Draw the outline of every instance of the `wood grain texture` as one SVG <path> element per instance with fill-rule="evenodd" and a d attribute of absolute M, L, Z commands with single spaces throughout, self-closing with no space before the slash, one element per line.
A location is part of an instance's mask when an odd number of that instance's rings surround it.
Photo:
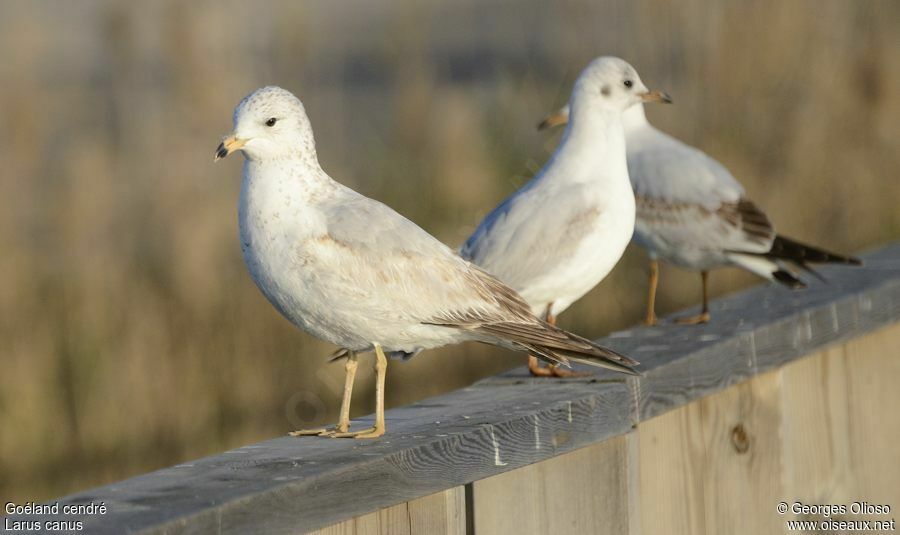
<path fill-rule="evenodd" d="M 642 533 L 699 534 L 789 533 L 785 520 L 823 518 L 815 515 L 776 514 L 778 502 L 812 504 L 849 504 L 862 500 L 894 507 L 900 500 L 900 414 L 896 410 L 900 403 L 900 325 L 896 324 L 835 346 L 829 347 L 777 370 L 638 424 L 641 519 Z M 886 517 L 846 514 L 833 517 L 841 520 L 882 519 Z"/>
<path fill-rule="evenodd" d="M 639 425 L 641 526 L 644 533 L 700 534 L 774 533 L 780 529 L 782 522 L 773 512 L 777 502 L 772 497 L 782 495 L 779 395 L 779 375 L 768 373 Z"/>
<path fill-rule="evenodd" d="M 315 535 L 411 535 L 423 534 L 444 535 L 465 535 L 466 529 L 465 492 L 463 487 L 455 487 L 448 490 L 389 507 L 312 532 Z"/>
<path fill-rule="evenodd" d="M 796 501 L 812 504 L 825 503 L 850 503 L 858 493 L 851 456 L 850 413 L 851 400 L 848 385 L 849 374 L 847 368 L 845 344 L 830 348 L 786 366 L 782 372 L 784 389 L 782 397 L 785 482 L 784 502 L 792 503 Z M 787 518 L 798 518 L 793 514 Z"/>
<path fill-rule="evenodd" d="M 848 379 L 850 456 L 856 479 L 856 499 L 891 505 L 895 514 L 900 508 L 900 420 L 900 325 L 895 324 L 868 336 L 849 341 L 846 345 Z"/>
<path fill-rule="evenodd" d="M 502 535 L 536 534 L 545 533 L 578 535 L 588 533 L 628 533 L 630 523 L 628 502 L 628 452 L 627 437 L 621 436 L 516 470 L 473 482 L 475 533 Z"/>
<path fill-rule="evenodd" d="M 692 501 L 683 511 L 667 509 L 668 521 L 696 534 L 742 522 L 766 522 L 708 510 L 711 501 L 727 498 L 760 507 L 765 484 L 776 470 L 767 458 L 789 459 L 803 448 L 803 438 L 771 442 L 785 430 L 777 418 L 801 418 L 784 412 L 784 390 L 765 372 L 900 321 L 900 243 L 866 255 L 864 268 L 822 268 L 829 284 L 812 284 L 807 290 L 792 292 L 768 284 L 712 302 L 713 322 L 696 328 L 670 325 L 617 332 L 600 342 L 641 361 L 644 377 L 628 379 L 603 371 L 588 379 L 532 380 L 522 368 L 479 382 L 472 387 L 387 411 L 388 435 L 374 442 L 281 437 L 63 498 L 62 503 L 106 502 L 107 515 L 65 518 L 84 521 L 85 531 L 93 533 L 294 533 L 328 527 L 386 508 L 377 523 L 390 520 L 394 506 L 549 459 L 629 433 L 641 422 L 640 436 L 625 440 L 641 463 L 625 472 L 635 481 L 654 483 Z M 847 454 L 867 475 L 858 477 L 859 492 L 890 492 L 875 468 L 895 458 L 898 428 L 870 409 L 882 397 L 896 406 L 897 359 L 885 362 L 886 355 L 897 357 L 889 336 L 849 343 L 844 364 L 849 407 L 844 418 L 837 409 L 828 418 L 849 421 L 852 445 L 842 445 L 835 434 L 835 456 Z M 662 521 L 645 512 L 664 506 L 629 487 L 631 518 L 641 518 L 643 533 L 660 533 L 649 528 Z M 751 450 L 768 458 L 730 452 L 727 431 L 738 422 L 745 424 Z M 678 469 L 704 474 L 700 480 L 678 481 Z M 886 436 L 884 443 L 871 446 L 856 436 Z M 810 415 L 818 393 L 810 391 L 811 400 L 800 403 Z M 660 457 L 648 455 L 653 438 L 659 441 Z M 739 488 L 737 478 L 750 478 L 751 487 Z M 722 478 L 733 482 L 710 494 Z M 815 469 L 797 461 L 797 473 Z M 783 494 L 794 488 L 784 481 L 778 491 Z M 779 454 L 776 447 L 794 448 L 792 453 Z M 828 381 L 839 381 L 830 371 Z"/>

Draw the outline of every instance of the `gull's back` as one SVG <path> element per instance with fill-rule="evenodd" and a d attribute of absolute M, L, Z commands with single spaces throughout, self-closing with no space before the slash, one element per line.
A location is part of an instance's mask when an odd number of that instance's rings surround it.
<path fill-rule="evenodd" d="M 636 197 L 668 202 L 698 204 L 713 208 L 724 202 L 735 202 L 744 196 L 745 192 L 742 186 L 724 166 L 701 151 L 678 140 L 648 124 L 626 130 L 626 151 L 629 174 Z"/>
<path fill-rule="evenodd" d="M 725 167 L 704 153 L 658 130 L 645 121 L 641 124 L 625 126 L 628 168 L 635 194 L 637 211 L 634 240 L 646 249 L 651 255 L 687 268 L 703 270 L 735 262 L 733 253 L 759 253 L 768 251 L 776 234 L 766 215 L 746 198 L 744 189 Z"/>

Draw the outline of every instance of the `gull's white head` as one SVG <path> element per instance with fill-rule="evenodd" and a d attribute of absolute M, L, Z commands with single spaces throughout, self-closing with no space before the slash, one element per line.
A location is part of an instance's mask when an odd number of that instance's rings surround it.
<path fill-rule="evenodd" d="M 216 149 L 215 160 L 222 159 L 234 151 L 241 150 L 249 160 L 285 159 L 292 158 L 315 158 L 315 145 L 311 127 L 303 106 L 300 100 L 288 91 L 276 86 L 268 86 L 256 90 L 244 98 L 235 108 L 233 116 L 233 132 L 224 139 Z"/>
<path fill-rule="evenodd" d="M 602 108 L 624 112 L 626 117 L 633 112 L 643 117 L 642 103 L 647 102 L 672 103 L 671 98 L 665 92 L 648 90 L 633 67 L 625 61 L 615 57 L 600 57 L 591 62 L 581 74 L 575 84 L 570 102 L 560 109 L 544 118 L 537 128 L 541 130 L 565 124 L 569 121 L 572 105 L 576 102 L 584 110 Z"/>
<path fill-rule="evenodd" d="M 661 102 L 668 103 L 672 100 L 662 91 L 650 91 L 641 80 L 636 70 L 624 60 L 615 57 L 605 56 L 593 60 L 582 72 L 575 83 L 570 101 L 570 106 L 573 113 L 588 113 L 592 110 L 606 110 L 622 112 L 633 105 L 643 102 Z"/>

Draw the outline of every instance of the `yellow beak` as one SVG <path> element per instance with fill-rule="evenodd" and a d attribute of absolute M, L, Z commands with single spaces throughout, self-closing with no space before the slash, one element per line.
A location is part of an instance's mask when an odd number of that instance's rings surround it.
<path fill-rule="evenodd" d="M 232 134 L 225 138 L 218 146 L 215 151 L 214 162 L 224 158 L 233 152 L 241 149 L 245 144 L 247 140 L 238 139 Z"/>
<path fill-rule="evenodd" d="M 568 113 L 564 111 L 565 107 L 545 117 L 538 125 L 538 130 L 543 130 L 566 124 L 568 121 Z"/>
<path fill-rule="evenodd" d="M 642 102 L 652 102 L 671 103 L 673 102 L 670 96 L 666 93 L 658 90 L 650 91 L 641 95 Z"/>

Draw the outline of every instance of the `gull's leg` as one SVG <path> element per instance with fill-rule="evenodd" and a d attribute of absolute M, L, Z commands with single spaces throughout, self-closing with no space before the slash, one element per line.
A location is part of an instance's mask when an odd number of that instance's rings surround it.
<path fill-rule="evenodd" d="M 528 368 L 532 376 L 537 377 L 556 377 L 561 378 L 591 376 L 591 374 L 586 372 L 574 372 L 570 370 L 560 368 L 559 365 L 553 364 L 544 367 L 539 364 L 539 359 L 533 355 L 529 355 L 528 360 Z M 556 318 L 550 311 L 552 306 L 552 302 L 547 308 L 545 315 L 545 321 L 551 325 L 556 325 Z"/>
<path fill-rule="evenodd" d="M 702 300 L 703 298 L 701 314 L 694 316 L 676 320 L 676 323 L 681 324 L 704 324 L 710 321 L 710 315 L 708 305 L 708 271 L 701 271 L 702 285 Z"/>
<path fill-rule="evenodd" d="M 659 276 L 659 265 L 658 260 L 654 258 L 650 263 L 650 268 L 648 294 L 647 308 L 646 313 L 645 324 L 649 326 L 656 325 L 657 323 L 657 317 L 655 313 L 655 300 Z"/>
<path fill-rule="evenodd" d="M 385 432 L 384 408 L 385 386 L 387 360 L 380 345 L 376 343 L 374 345 L 376 361 L 375 363 L 376 381 L 376 402 L 375 423 L 373 427 L 354 432 L 341 431 L 327 435 L 336 438 L 376 438 L 382 436 Z"/>
<path fill-rule="evenodd" d="M 537 377 L 549 377 L 553 376 L 549 366 L 541 366 L 539 359 L 533 355 L 529 354 L 528 359 L 528 369 L 532 376 Z"/>
<path fill-rule="evenodd" d="M 528 370 L 533 377 L 551 377 L 553 374 L 549 366 L 547 367 L 541 366 L 539 359 L 535 356 L 529 354 L 528 359 Z M 553 303 L 552 302 L 547 305 L 545 315 L 545 319 L 548 323 L 555 324 L 555 318 L 552 316 L 551 311 Z"/>
<path fill-rule="evenodd" d="M 348 355 L 347 361 L 345 367 L 346 372 L 344 389 L 341 408 L 340 412 L 339 421 L 335 429 L 338 432 L 346 432 L 349 430 L 350 422 L 349 414 L 354 380 L 358 365 L 358 361 L 356 353 L 351 351 Z"/>
<path fill-rule="evenodd" d="M 356 352 L 352 351 L 348 351 L 345 366 L 345 381 L 338 425 L 331 429 L 322 428 L 294 431 L 289 433 L 290 436 L 306 436 L 313 435 L 328 436 L 333 433 L 338 432 L 348 432 L 350 422 L 349 415 L 350 406 L 353 386 L 358 365 L 358 360 Z"/>

